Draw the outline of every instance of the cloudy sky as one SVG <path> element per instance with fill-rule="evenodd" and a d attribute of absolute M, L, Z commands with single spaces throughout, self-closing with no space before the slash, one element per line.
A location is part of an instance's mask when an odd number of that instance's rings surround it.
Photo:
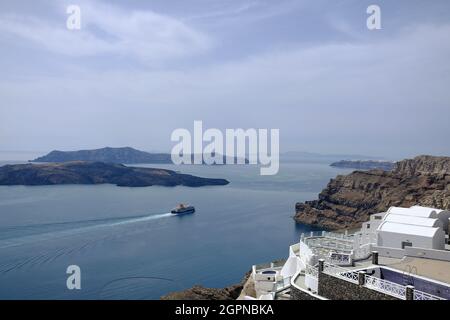
<path fill-rule="evenodd" d="M 401 158 L 421 154 L 450 155 L 450 2 L 446 0 L 423 1 L 407 0 L 390 1 L 338 0 L 206 0 L 92 1 L 5 0 L 0 2 L 0 150 L 49 151 L 54 149 L 67 150 L 108 146 L 130 146 L 151 151 L 169 151 L 173 145 L 169 137 L 175 128 L 193 128 L 193 120 L 202 120 L 205 128 L 280 128 L 281 151 L 303 150 L 314 152 L 376 155 Z M 369 31 L 366 25 L 367 7 L 372 4 L 381 6 L 382 30 Z M 67 30 L 68 4 L 77 4 L 81 10 L 81 30 Z"/>

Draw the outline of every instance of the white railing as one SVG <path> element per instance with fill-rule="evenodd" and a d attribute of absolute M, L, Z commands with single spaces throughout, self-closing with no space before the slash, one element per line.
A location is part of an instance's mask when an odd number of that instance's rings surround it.
<path fill-rule="evenodd" d="M 333 238 L 336 239 L 347 240 L 351 241 L 352 240 L 352 236 L 351 235 L 347 235 L 344 233 L 326 232 L 324 232 L 323 235 L 325 237 Z"/>
<path fill-rule="evenodd" d="M 327 262 L 331 264 L 340 265 L 342 266 L 343 265 L 347 266 L 352 265 L 352 258 L 351 254 L 341 253 L 332 253 L 324 260 Z"/>
<path fill-rule="evenodd" d="M 377 241 L 376 233 L 375 232 L 367 233 L 357 232 L 359 233 L 355 233 L 352 238 L 356 240 L 360 245 L 371 244 L 375 244 Z"/>
<path fill-rule="evenodd" d="M 327 250 L 347 253 L 353 251 L 354 255 L 353 258 L 357 260 L 367 259 L 370 256 L 372 247 L 376 242 L 376 234 L 362 234 L 361 232 L 352 234 L 336 233 L 323 231 L 321 232 L 314 232 L 302 234 L 300 242 L 302 242 L 311 249 L 318 248 Z"/>
<path fill-rule="evenodd" d="M 445 300 L 445 299 L 431 294 L 416 290 L 414 290 L 414 300 Z"/>
<path fill-rule="evenodd" d="M 253 269 L 256 271 L 266 269 L 268 269 L 272 267 L 272 263 L 263 263 L 261 264 L 253 265 Z"/>
<path fill-rule="evenodd" d="M 374 277 L 365 275 L 365 286 L 371 289 L 393 296 L 403 300 L 407 299 L 406 298 L 406 286 L 405 286 L 388 281 Z M 446 299 L 427 293 L 418 290 L 414 290 L 413 300 L 446 300 Z"/>
<path fill-rule="evenodd" d="M 276 260 L 278 261 L 271 262 L 271 268 L 281 268 L 285 265 L 286 261 L 286 259 L 282 259 L 280 260 Z"/>
<path fill-rule="evenodd" d="M 337 239 L 347 241 L 352 241 L 354 235 L 347 235 L 343 233 L 339 233 L 323 231 L 318 231 L 314 232 L 306 233 L 301 234 L 301 238 L 307 239 L 305 238 L 325 237 L 335 239 Z"/>
<path fill-rule="evenodd" d="M 396 297 L 400 299 L 405 299 L 406 297 L 406 288 L 405 286 L 388 281 L 378 278 L 366 275 L 365 278 L 365 286 L 370 289 L 390 295 Z"/>
<path fill-rule="evenodd" d="M 402 285 L 382 279 L 367 275 L 364 276 L 364 284 L 367 288 L 404 300 L 406 299 L 406 286 Z M 353 271 L 328 263 L 324 263 L 324 273 L 356 284 L 359 284 L 359 278 L 358 271 Z M 413 299 L 416 300 L 446 300 L 446 299 L 427 293 L 418 290 L 414 290 Z M 306 265 L 305 274 L 318 279 L 318 268 L 310 265 Z"/>
<path fill-rule="evenodd" d="M 259 264 L 255 265 L 252 266 L 252 274 L 255 275 L 258 271 L 276 268 L 276 269 L 280 269 L 285 265 L 286 261 L 287 260 L 281 260 L 273 262 Z"/>
<path fill-rule="evenodd" d="M 365 278 L 365 286 L 370 289 L 390 295 L 396 297 L 400 299 L 405 299 L 406 295 L 406 287 L 395 283 L 378 278 L 366 275 Z M 324 273 L 357 284 L 359 283 L 358 278 L 358 272 L 350 270 L 333 265 L 325 264 L 324 269 Z"/>
<path fill-rule="evenodd" d="M 323 232 L 310 232 L 308 233 L 302 233 L 300 236 L 300 241 L 302 241 L 306 239 L 309 239 L 317 237 L 321 237 L 323 236 Z"/>
<path fill-rule="evenodd" d="M 338 266 L 327 263 L 325 263 L 324 266 L 324 270 L 323 272 L 329 275 L 349 281 L 354 283 L 358 283 L 358 273 Z"/>
<path fill-rule="evenodd" d="M 291 283 L 291 278 L 293 277 L 286 277 L 281 280 L 277 281 L 274 286 L 274 290 L 272 291 L 276 292 L 281 291 L 290 287 Z"/>
<path fill-rule="evenodd" d="M 314 248 L 314 247 L 319 248 L 332 250 L 349 251 L 353 250 L 353 246 L 350 242 L 346 240 L 330 238 L 326 237 L 318 237 L 316 238 L 305 238 L 304 243 L 308 246 Z"/>

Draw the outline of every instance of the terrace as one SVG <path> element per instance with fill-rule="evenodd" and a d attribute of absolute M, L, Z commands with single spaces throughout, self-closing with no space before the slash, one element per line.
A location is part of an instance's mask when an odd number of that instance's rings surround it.
<path fill-rule="evenodd" d="M 375 291 L 397 299 L 406 300 L 446 300 L 450 291 L 448 285 L 424 278 L 418 277 L 414 277 L 413 283 L 423 290 L 419 290 L 411 285 L 406 285 L 399 283 L 404 277 L 404 273 L 397 272 L 387 267 L 379 266 L 372 266 L 368 268 L 361 268 L 361 265 L 354 268 L 344 268 L 336 265 L 330 264 L 320 259 L 318 266 L 310 266 L 306 269 L 304 275 L 295 277 L 293 284 L 304 290 L 312 290 L 304 283 L 307 283 L 303 277 L 309 277 L 317 281 L 322 281 L 319 274 L 323 272 L 325 274 L 345 282 Z M 387 273 L 390 272 L 389 280 L 385 279 Z M 429 290 L 435 290 L 435 292 L 430 293 Z M 352 286 L 348 286 L 350 291 Z M 435 288 L 439 287 L 438 291 Z M 318 293 L 313 291 L 312 293 Z M 433 294 L 436 293 L 440 295 Z"/>

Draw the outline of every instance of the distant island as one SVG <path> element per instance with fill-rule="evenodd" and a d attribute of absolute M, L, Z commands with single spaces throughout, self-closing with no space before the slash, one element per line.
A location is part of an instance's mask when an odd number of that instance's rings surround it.
<path fill-rule="evenodd" d="M 348 168 L 352 169 L 365 170 L 378 169 L 388 171 L 393 170 L 395 167 L 395 162 L 388 161 L 368 160 L 342 160 L 333 163 L 329 166 L 340 168 Z"/>
<path fill-rule="evenodd" d="M 374 156 L 358 154 L 335 154 L 317 153 L 302 151 L 289 151 L 287 152 L 280 153 L 280 159 L 281 163 L 324 163 L 328 164 L 340 161 L 344 159 L 347 160 L 375 160 L 383 159 L 379 156 Z"/>
<path fill-rule="evenodd" d="M 104 147 L 106 148 L 88 150 L 70 151 L 60 151 L 56 150 L 30 161 L 31 162 L 38 162 L 42 163 L 49 162 L 56 163 L 60 162 L 81 161 L 94 161 L 110 163 L 127 164 L 173 164 L 170 153 L 151 153 L 139 150 L 129 147 L 114 148 L 110 147 Z M 224 165 L 226 162 L 226 157 L 222 155 Z M 232 160 L 237 164 L 237 156 Z M 245 163 L 249 163 L 247 159 L 244 159 Z M 192 160 L 195 155 L 191 155 Z"/>
<path fill-rule="evenodd" d="M 0 167 L 0 185 L 26 185 L 30 186 L 47 185 L 78 184 L 114 184 L 118 186 L 128 187 L 167 186 L 183 186 L 196 187 L 214 185 L 226 185 L 230 182 L 224 179 L 204 178 L 186 174 L 181 174 L 171 170 L 150 168 L 129 167 L 121 164 L 98 162 L 77 161 L 72 162 L 45 164 L 27 164 L 7 165 Z"/>

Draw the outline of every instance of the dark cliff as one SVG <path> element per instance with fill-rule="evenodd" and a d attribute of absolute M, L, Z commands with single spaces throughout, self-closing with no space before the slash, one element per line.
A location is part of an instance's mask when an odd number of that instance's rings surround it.
<path fill-rule="evenodd" d="M 239 296 L 246 282 L 251 275 L 251 271 L 248 271 L 240 283 L 223 288 L 208 288 L 198 285 L 195 286 L 186 290 L 168 293 L 168 294 L 161 297 L 161 300 L 236 300 Z"/>
<path fill-rule="evenodd" d="M 398 162 L 392 171 L 373 170 L 367 171 L 356 171 L 348 175 L 341 175 L 331 180 L 327 186 L 319 195 L 318 200 L 308 201 L 296 204 L 295 209 L 296 213 L 294 217 L 296 222 L 322 227 L 328 229 L 339 229 L 359 226 L 362 222 L 367 221 L 370 214 L 386 211 L 390 206 L 401 206 L 408 207 L 412 205 L 420 205 L 445 209 L 450 209 L 450 157 L 419 156 L 413 159 L 409 159 Z"/>
<path fill-rule="evenodd" d="M 88 162 L 78 161 L 53 164 L 30 164 L 8 165 L 0 167 L 0 185 L 48 185 L 71 184 L 116 184 L 117 186 L 138 187 L 142 187 L 155 185 L 166 186 L 175 186 L 180 185 L 194 187 L 210 185 L 225 185 L 229 183 L 226 179 L 219 179 L 203 178 L 185 174 L 181 174 L 170 170 L 149 168 L 129 167 L 120 164 L 116 164 L 99 162 Z"/>

